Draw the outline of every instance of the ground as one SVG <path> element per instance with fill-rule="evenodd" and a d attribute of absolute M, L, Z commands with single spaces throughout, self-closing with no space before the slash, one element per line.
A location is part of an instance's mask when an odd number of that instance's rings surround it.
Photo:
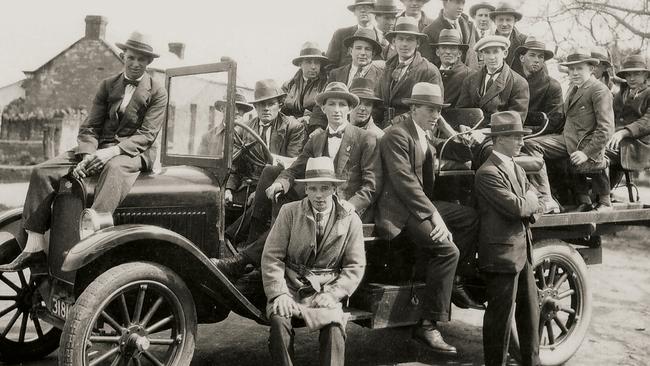
<path fill-rule="evenodd" d="M 589 266 L 589 273 L 594 294 L 593 301 L 594 311 L 589 331 L 581 347 L 567 365 L 618 365 L 641 366 L 650 364 L 650 332 L 647 328 L 650 324 L 650 228 L 631 228 L 615 235 L 605 237 L 603 241 L 603 264 Z M 454 309 L 451 322 L 442 329 L 446 340 L 459 348 L 460 356 L 455 359 L 441 359 L 410 339 L 410 332 L 406 329 L 372 330 L 362 328 L 354 324 L 348 325 L 346 361 L 350 365 L 482 365 L 481 325 L 482 311 Z M 200 326 L 196 352 L 191 365 L 235 365 L 248 366 L 269 364 L 267 342 L 268 329 L 232 313 L 226 320 L 218 324 Z M 296 355 L 298 364 L 317 364 L 318 335 L 299 328 L 297 332 Z M 0 201 L 9 206 L 20 205 L 20 192 L 24 198 L 25 185 L 12 185 L 9 193 L 0 187 Z M 56 365 L 56 353 L 41 362 L 26 364 L 32 366 Z M 650 202 L 650 189 L 643 192 L 646 202 Z"/>

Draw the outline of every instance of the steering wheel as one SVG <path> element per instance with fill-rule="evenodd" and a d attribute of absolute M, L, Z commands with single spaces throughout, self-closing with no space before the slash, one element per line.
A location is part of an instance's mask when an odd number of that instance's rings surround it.
<path fill-rule="evenodd" d="M 270 150 L 262 138 L 252 129 L 248 126 L 240 122 L 235 122 L 235 126 L 248 133 L 253 139 L 253 141 L 245 141 L 236 128 L 233 134 L 233 160 L 240 158 L 244 158 L 254 165 L 259 167 L 263 167 L 268 164 L 272 164 L 274 159 Z M 256 148 L 256 144 L 260 146 L 262 151 Z"/>

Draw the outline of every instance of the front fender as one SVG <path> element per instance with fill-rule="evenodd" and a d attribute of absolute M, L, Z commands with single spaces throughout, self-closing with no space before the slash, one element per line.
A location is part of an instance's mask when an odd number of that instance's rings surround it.
<path fill-rule="evenodd" d="M 180 250 L 186 258 L 170 258 L 170 267 L 179 266 L 188 266 L 194 269 L 193 273 L 200 272 L 200 278 L 185 278 L 186 282 L 193 285 L 198 284 L 207 293 L 226 305 L 230 310 L 243 311 L 242 315 L 258 320 L 264 317 L 261 311 L 250 302 L 210 260 L 207 256 L 202 253 L 197 246 L 184 237 L 170 230 L 150 225 L 120 225 L 101 230 L 86 238 L 75 245 L 66 255 L 62 265 L 62 270 L 68 272 L 76 271 L 89 265 L 107 253 L 119 247 L 130 245 L 136 242 L 144 242 L 151 241 L 164 244 Z"/>

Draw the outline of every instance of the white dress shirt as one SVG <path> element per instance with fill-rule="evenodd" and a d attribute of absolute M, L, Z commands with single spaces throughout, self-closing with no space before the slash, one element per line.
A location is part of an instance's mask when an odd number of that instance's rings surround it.
<path fill-rule="evenodd" d="M 328 137 L 328 154 L 330 158 L 334 159 L 339 150 L 342 140 L 342 138 L 332 137 Z M 343 123 L 337 130 L 332 130 L 330 126 L 327 127 L 328 132 L 332 134 L 339 132 L 339 131 L 343 131 L 347 125 L 347 123 Z"/>
<path fill-rule="evenodd" d="M 135 85 L 127 84 L 125 88 L 124 96 L 121 105 L 120 103 L 119 111 L 123 114 L 125 110 L 133 96 L 134 93 L 136 89 Z M 143 79 L 144 75 L 144 74 L 142 76 L 137 79 L 135 80 L 139 82 Z M 131 80 L 126 75 L 125 73 L 123 78 Z"/>
<path fill-rule="evenodd" d="M 317 225 L 319 224 L 317 218 L 318 218 L 317 213 L 321 213 L 322 215 L 321 224 L 323 229 L 325 230 L 329 221 L 333 207 L 334 206 L 333 201 L 332 201 L 328 208 L 327 208 L 323 211 L 318 211 L 312 207 L 312 211 Z M 325 234 L 323 231 L 323 235 Z"/>
<path fill-rule="evenodd" d="M 356 66 L 352 64 L 350 68 L 350 73 L 349 71 L 347 86 L 349 87 L 351 84 L 353 79 L 356 74 L 359 67 Z M 363 77 L 366 75 L 371 64 L 369 64 L 364 67 L 361 67 L 360 76 L 358 77 Z"/>
<path fill-rule="evenodd" d="M 418 140 L 421 146 L 424 155 L 425 153 L 425 156 L 428 149 L 428 141 L 426 132 L 414 121 L 415 128 L 418 135 Z"/>

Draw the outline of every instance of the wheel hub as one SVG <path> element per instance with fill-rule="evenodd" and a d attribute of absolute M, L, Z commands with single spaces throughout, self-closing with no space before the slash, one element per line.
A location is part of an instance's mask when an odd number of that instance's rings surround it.
<path fill-rule="evenodd" d="M 121 337 L 120 343 L 121 347 L 121 353 L 128 357 L 137 357 L 142 353 L 148 351 L 151 345 L 148 335 L 145 329 L 138 325 L 133 326 L 125 330 Z"/>

